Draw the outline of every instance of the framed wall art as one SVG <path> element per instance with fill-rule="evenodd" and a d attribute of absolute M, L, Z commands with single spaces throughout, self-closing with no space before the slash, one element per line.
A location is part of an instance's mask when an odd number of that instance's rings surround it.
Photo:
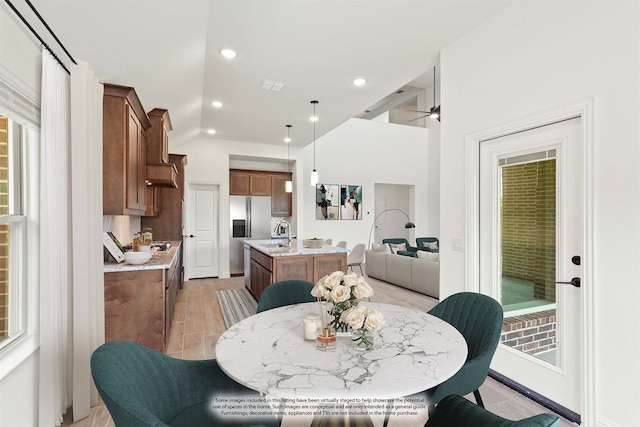
<path fill-rule="evenodd" d="M 340 215 L 340 202 L 339 185 L 335 184 L 316 184 L 316 220 L 338 220 Z"/>
<path fill-rule="evenodd" d="M 362 215 L 361 209 L 362 203 L 362 186 L 354 185 L 341 185 L 340 190 L 340 219 L 345 220 L 362 220 Z"/>

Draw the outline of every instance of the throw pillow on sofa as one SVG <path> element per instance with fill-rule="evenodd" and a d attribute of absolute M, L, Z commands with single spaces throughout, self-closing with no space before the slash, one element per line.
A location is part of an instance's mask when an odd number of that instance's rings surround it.
<path fill-rule="evenodd" d="M 400 251 L 407 251 L 406 245 L 405 243 L 397 244 L 389 243 L 389 245 L 393 254 L 397 254 Z"/>
<path fill-rule="evenodd" d="M 420 259 L 431 260 L 429 261 L 439 262 L 439 253 L 435 253 L 423 251 L 418 251 L 416 256 Z"/>
<path fill-rule="evenodd" d="M 438 242 L 423 242 L 422 245 L 422 247 L 432 250 L 438 250 Z"/>
<path fill-rule="evenodd" d="M 374 252 L 378 252 L 391 254 L 392 253 L 391 249 L 388 244 L 384 244 L 372 243 L 372 249 Z"/>

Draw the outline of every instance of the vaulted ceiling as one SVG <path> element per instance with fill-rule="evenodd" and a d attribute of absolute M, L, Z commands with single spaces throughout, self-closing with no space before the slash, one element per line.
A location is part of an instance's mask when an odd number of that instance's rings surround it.
<path fill-rule="evenodd" d="M 134 86 L 147 112 L 156 107 L 169 109 L 174 130 L 170 135 L 171 148 L 175 148 L 195 138 L 280 144 L 286 134 L 285 124 L 291 124 L 292 145 L 303 146 L 312 141 L 312 126 L 308 119 L 312 112 L 311 100 L 318 100 L 317 113 L 320 118 L 316 126 L 318 137 L 367 109 L 405 84 L 427 85 L 442 48 L 506 5 L 509 0 L 382 0 L 378 1 L 350 0 L 218 0 L 31 0 L 34 5 L 75 59 L 87 62 L 103 82 Z M 279 92 L 262 88 L 265 80 L 285 84 Z M 219 54 L 224 47 L 237 51 L 237 57 L 230 61 Z M 357 76 L 367 79 L 365 86 L 357 87 L 352 83 Z M 214 100 L 222 101 L 224 107 L 216 109 L 210 103 Z M 207 129 L 216 129 L 216 135 L 208 135 Z M 64 54 L 58 49 L 58 56 L 68 62 Z"/>

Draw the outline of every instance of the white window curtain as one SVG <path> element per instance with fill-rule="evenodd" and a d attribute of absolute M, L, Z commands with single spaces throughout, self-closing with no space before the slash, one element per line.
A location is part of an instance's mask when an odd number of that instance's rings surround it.
<path fill-rule="evenodd" d="M 72 294 L 70 244 L 70 225 L 69 158 L 70 154 L 69 113 L 69 76 L 44 47 L 42 53 L 41 117 L 40 244 L 40 318 L 39 339 L 40 343 L 39 358 L 39 425 L 48 427 L 61 424 L 63 415 L 71 403 L 71 347 L 71 300 Z"/>
<path fill-rule="evenodd" d="M 103 87 L 85 62 L 80 61 L 71 67 L 71 146 L 72 229 L 73 273 L 73 366 L 73 417 L 75 422 L 90 415 L 90 407 L 98 402 L 98 392 L 92 385 L 90 366 L 90 355 L 96 347 L 104 342 L 104 289 L 102 227 L 103 198 L 102 193 L 102 137 L 103 133 L 102 118 Z"/>

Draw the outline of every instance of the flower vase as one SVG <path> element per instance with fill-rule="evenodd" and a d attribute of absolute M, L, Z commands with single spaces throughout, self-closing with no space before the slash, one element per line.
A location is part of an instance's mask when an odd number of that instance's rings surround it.
<path fill-rule="evenodd" d="M 331 328 L 337 338 L 352 337 L 351 328 L 348 323 L 342 321 L 341 318 L 342 313 L 349 308 L 358 304 L 357 300 L 344 301 L 346 302 L 334 303 L 334 304 L 330 312 L 331 317 L 332 315 Z"/>
<path fill-rule="evenodd" d="M 371 350 L 374 345 L 374 337 L 372 332 L 364 328 L 352 330 L 352 340 L 357 350 L 366 351 Z"/>

